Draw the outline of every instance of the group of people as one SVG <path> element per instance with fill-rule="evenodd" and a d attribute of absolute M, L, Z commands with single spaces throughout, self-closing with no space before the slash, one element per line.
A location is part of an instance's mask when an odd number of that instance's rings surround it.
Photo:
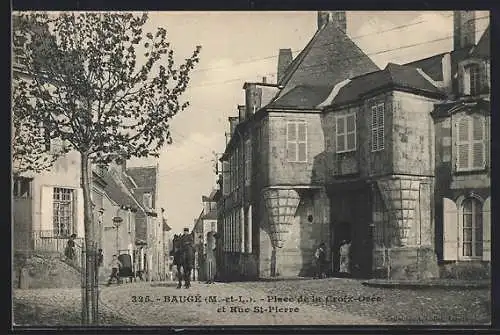
<path fill-rule="evenodd" d="M 326 278 L 326 271 L 328 267 L 328 262 L 326 252 L 326 247 L 325 243 L 321 243 L 315 251 L 314 256 L 314 278 L 317 279 Z M 348 240 L 344 240 L 340 243 L 339 254 L 339 274 L 347 276 L 351 274 L 351 242 Z"/>

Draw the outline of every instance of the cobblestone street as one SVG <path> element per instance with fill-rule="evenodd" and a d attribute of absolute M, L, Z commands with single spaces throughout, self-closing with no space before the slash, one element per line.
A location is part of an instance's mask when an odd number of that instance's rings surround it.
<path fill-rule="evenodd" d="M 143 282 L 107 287 L 102 287 L 100 298 L 101 324 L 134 325 L 270 325 L 335 325 L 418 324 L 488 324 L 490 319 L 490 290 L 481 289 L 477 290 L 429 289 L 410 290 L 373 288 L 363 286 L 360 281 L 348 279 L 326 279 L 324 280 L 295 280 L 260 282 L 216 283 L 211 285 L 194 283 L 191 289 L 175 289 L 175 283 Z M 15 290 L 14 295 L 14 302 L 42 307 L 55 306 L 67 311 L 75 308 L 78 312 L 80 305 L 80 289 L 44 289 L 42 290 Z M 182 300 L 179 296 L 191 296 L 187 301 Z"/>

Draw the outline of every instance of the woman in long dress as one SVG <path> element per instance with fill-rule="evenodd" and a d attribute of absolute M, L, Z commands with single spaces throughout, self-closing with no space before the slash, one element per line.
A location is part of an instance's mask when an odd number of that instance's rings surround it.
<path fill-rule="evenodd" d="M 350 260 L 350 254 L 351 242 L 346 240 L 345 240 L 341 242 L 340 251 L 340 263 L 339 272 L 346 275 L 350 275 L 351 273 Z"/>

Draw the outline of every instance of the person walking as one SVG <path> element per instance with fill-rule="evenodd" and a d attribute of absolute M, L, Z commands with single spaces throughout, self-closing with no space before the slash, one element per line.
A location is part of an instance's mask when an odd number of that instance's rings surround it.
<path fill-rule="evenodd" d="M 318 279 L 325 278 L 326 276 L 325 272 L 326 262 L 326 247 L 325 243 L 321 243 L 316 250 L 314 255 L 315 265 L 315 274 L 314 278 Z"/>
<path fill-rule="evenodd" d="M 113 279 L 116 279 L 117 280 L 117 284 L 120 284 L 119 271 L 119 270 L 122 266 L 121 262 L 118 260 L 117 255 L 113 255 L 112 262 L 111 260 L 110 266 L 112 270 L 111 274 L 108 281 L 107 285 L 108 287 L 111 283 Z"/>

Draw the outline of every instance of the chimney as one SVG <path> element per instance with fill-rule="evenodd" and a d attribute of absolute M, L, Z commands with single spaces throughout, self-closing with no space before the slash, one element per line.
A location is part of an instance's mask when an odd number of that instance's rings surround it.
<path fill-rule="evenodd" d="M 288 49 L 280 49 L 279 52 L 278 62 L 277 77 L 277 83 L 279 84 L 281 81 L 284 75 L 286 70 L 291 63 L 293 58 L 292 57 L 292 51 L 289 47 Z"/>
<path fill-rule="evenodd" d="M 240 122 L 245 120 L 245 118 L 246 106 L 244 105 L 238 105 L 237 108 L 238 106 L 238 110 L 239 118 Z"/>
<path fill-rule="evenodd" d="M 228 118 L 230 125 L 230 136 L 232 136 L 236 127 L 238 123 L 239 119 L 238 117 L 230 117 Z"/>
<path fill-rule="evenodd" d="M 446 53 L 442 58 L 441 62 L 442 62 L 443 87 L 443 88 L 449 95 L 452 91 L 452 77 L 451 62 L 451 58 L 450 53 Z"/>
<path fill-rule="evenodd" d="M 320 29 L 329 22 L 333 22 L 334 25 L 339 29 L 344 32 L 348 31 L 347 30 L 346 13 L 345 11 L 318 11 L 317 18 L 318 26 L 318 30 Z"/>
<path fill-rule="evenodd" d="M 475 11 L 454 11 L 453 16 L 453 32 L 454 50 L 456 50 L 474 45 L 475 43 L 475 32 L 476 28 L 475 23 Z"/>
<path fill-rule="evenodd" d="M 267 78 L 264 76 L 262 79 L 262 83 L 265 84 L 267 83 Z"/>
<path fill-rule="evenodd" d="M 262 93 L 262 88 L 258 87 L 255 83 L 245 83 L 244 87 L 245 91 L 245 97 L 246 115 L 249 116 L 256 112 L 261 107 Z"/>

